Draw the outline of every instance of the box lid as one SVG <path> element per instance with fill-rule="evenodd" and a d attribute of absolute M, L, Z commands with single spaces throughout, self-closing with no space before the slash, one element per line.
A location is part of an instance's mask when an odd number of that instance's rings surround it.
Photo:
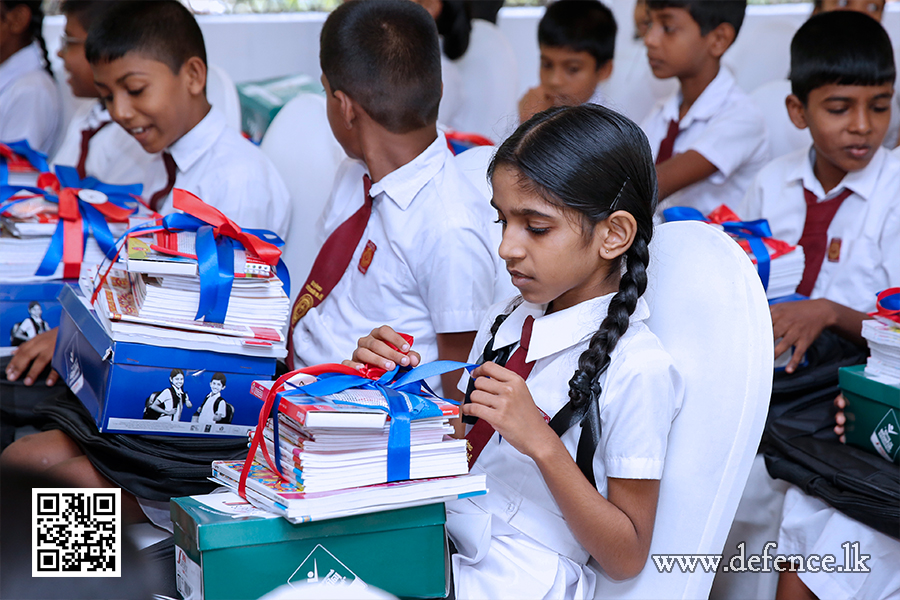
<path fill-rule="evenodd" d="M 839 384 L 841 389 L 900 410 L 900 387 L 873 380 L 865 376 L 865 365 L 857 365 L 849 367 L 843 367 L 839 369 Z"/>
<path fill-rule="evenodd" d="M 199 350 L 191 350 L 117 341 L 113 340 L 92 310 L 87 307 L 84 301 L 72 287 L 64 286 L 59 295 L 59 300 L 62 307 L 97 354 L 105 359 L 109 355 L 114 364 L 131 364 L 151 367 L 174 368 L 187 364 L 197 364 L 197 356 L 209 356 L 215 363 L 217 371 L 237 373 L 270 374 L 274 373 L 276 360 L 272 358 L 248 356 Z"/>
<path fill-rule="evenodd" d="M 440 525 L 445 523 L 445 509 L 443 503 L 434 504 L 307 523 L 293 524 L 283 518 L 268 519 L 256 517 L 236 518 L 232 515 L 220 513 L 189 497 L 172 498 L 170 505 L 171 516 L 175 525 L 196 542 L 200 551 L 241 546 L 273 543 L 292 540 L 312 539 Z"/>
<path fill-rule="evenodd" d="M 56 300 L 62 289 L 70 285 L 77 285 L 77 280 L 54 280 L 48 281 L 22 283 L 4 282 L 0 286 L 0 301 L 21 301 L 44 300 Z"/>

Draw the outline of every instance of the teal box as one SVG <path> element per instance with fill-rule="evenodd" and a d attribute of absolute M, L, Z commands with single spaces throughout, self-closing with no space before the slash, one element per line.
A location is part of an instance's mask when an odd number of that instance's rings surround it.
<path fill-rule="evenodd" d="M 313 93 L 324 95 L 324 90 L 320 82 L 306 75 L 292 75 L 254 82 L 246 82 L 237 85 L 241 108 L 242 131 L 255 143 L 259 144 L 267 129 L 276 115 L 289 100 L 302 93 Z"/>
<path fill-rule="evenodd" d="M 900 387 L 869 379 L 865 374 L 865 365 L 839 368 L 839 385 L 847 402 L 845 432 L 847 443 L 882 457 L 896 464 L 900 463 Z"/>
<path fill-rule="evenodd" d="M 402 598 L 444 598 L 447 594 L 449 577 L 444 503 L 294 525 L 282 518 L 236 517 L 218 512 L 191 497 L 173 498 L 170 505 L 176 548 L 176 579 L 179 592 L 183 598 L 211 600 L 254 600 L 281 585 L 317 581 L 376 587 Z"/>

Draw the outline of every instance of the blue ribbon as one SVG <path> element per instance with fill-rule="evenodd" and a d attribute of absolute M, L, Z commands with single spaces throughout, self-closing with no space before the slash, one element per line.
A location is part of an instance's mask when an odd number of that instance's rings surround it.
<path fill-rule="evenodd" d="M 725 231 L 739 238 L 747 240 L 751 250 L 757 261 L 758 272 L 764 288 L 767 289 L 769 281 L 771 261 L 768 250 L 762 238 L 773 236 L 767 219 L 758 219 L 760 220 L 725 222 L 720 224 Z M 697 209 L 690 207 L 672 207 L 663 211 L 663 216 L 667 222 L 690 220 L 707 221 L 706 217 Z"/>
<path fill-rule="evenodd" d="M 409 370 L 398 377 L 399 367 L 386 373 L 376 381 L 359 376 L 340 374 L 322 374 L 316 382 L 280 392 L 272 409 L 274 439 L 279 440 L 277 412 L 281 399 L 297 396 L 307 396 L 314 399 L 306 401 L 299 398 L 291 402 L 322 402 L 355 406 L 374 407 L 347 401 L 336 400 L 327 397 L 349 389 L 376 389 L 383 395 L 388 405 L 387 413 L 390 417 L 387 457 L 387 480 L 391 482 L 410 479 L 410 420 L 441 416 L 441 410 L 429 399 L 421 395 L 425 379 L 463 368 L 472 371 L 478 365 L 454 361 L 438 360 Z M 274 444 L 275 454 L 274 464 L 281 468 L 279 444 Z"/>
<path fill-rule="evenodd" d="M 11 150 L 29 162 L 38 172 L 49 172 L 46 154 L 31 148 L 29 143 L 25 139 L 4 144 L 11 149 Z M 0 185 L 7 186 L 8 182 L 8 168 L 5 160 L 0 160 Z"/>

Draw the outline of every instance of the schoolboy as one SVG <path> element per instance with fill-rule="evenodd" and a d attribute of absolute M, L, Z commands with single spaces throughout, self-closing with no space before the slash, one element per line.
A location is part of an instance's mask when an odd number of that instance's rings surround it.
<path fill-rule="evenodd" d="M 488 203 L 457 167 L 436 124 L 441 88 L 439 43 L 434 21 L 420 5 L 403 0 L 349 2 L 336 8 L 325 21 L 320 38 L 320 56 L 329 120 L 333 133 L 349 157 L 338 170 L 332 194 L 319 222 L 320 242 L 325 242 L 292 310 L 291 367 L 339 361 L 352 355 L 358 339 L 384 323 L 414 337 L 415 348 L 425 362 L 437 359 L 465 360 L 484 311 L 491 305 L 496 272 L 489 228 L 496 217 Z M 444 377 L 443 389 L 454 394 L 456 377 Z"/>
<path fill-rule="evenodd" d="M 644 38 L 650 68 L 657 78 L 678 78 L 679 90 L 658 106 L 642 124 L 657 163 L 660 199 L 658 213 L 671 206 L 691 206 L 706 214 L 721 204 L 736 209 L 759 169 L 770 159 L 764 119 L 748 96 L 739 89 L 732 75 L 720 64 L 722 56 L 735 40 L 743 21 L 746 4 L 745 0 L 709 0 L 665 1 L 649 0 L 651 24 Z"/>
<path fill-rule="evenodd" d="M 92 69 L 96 86 L 113 120 L 133 136 L 147 153 L 162 153 L 168 172 L 175 168 L 174 186 L 192 192 L 242 227 L 268 229 L 285 238 L 290 220 L 290 201 L 286 187 L 272 164 L 258 148 L 227 126 L 223 114 L 210 105 L 206 97 L 207 61 L 202 33 L 194 17 L 181 3 L 174 0 L 130 0 L 112 9 L 90 29 L 84 51 Z M 164 214 L 173 210 L 171 193 L 154 208 Z"/>
<path fill-rule="evenodd" d="M 151 205 L 156 198 L 166 198 L 170 189 L 169 179 L 161 154 L 145 152 L 138 142 L 121 127 L 114 123 L 99 97 L 90 66 L 85 55 L 85 43 L 92 24 L 117 5 L 118 1 L 98 0 L 66 0 L 59 8 L 66 17 L 66 24 L 58 55 L 62 59 L 72 93 L 76 98 L 87 98 L 99 100 L 83 106 L 73 115 L 63 140 L 50 163 L 77 167 L 80 177 L 92 176 L 105 183 L 125 185 L 139 183 L 143 186 L 142 197 Z"/>
<path fill-rule="evenodd" d="M 548 6 L 538 25 L 538 40 L 540 51 L 540 84 L 526 92 L 519 102 L 519 122 L 524 122 L 535 114 L 554 106 L 566 106 L 582 104 L 588 102 L 605 105 L 609 103 L 605 95 L 598 89 L 598 85 L 612 75 L 617 25 L 611 10 L 597 0 L 559 0 Z"/>

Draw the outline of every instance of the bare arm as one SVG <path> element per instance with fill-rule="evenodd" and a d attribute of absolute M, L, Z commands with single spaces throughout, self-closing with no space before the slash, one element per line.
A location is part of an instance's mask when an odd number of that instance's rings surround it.
<path fill-rule="evenodd" d="M 819 299 L 775 304 L 770 309 L 773 322 L 774 339 L 782 339 L 775 348 L 776 358 L 793 346 L 795 350 L 790 362 L 784 369 L 789 373 L 794 372 L 806 351 L 824 329 L 829 328 L 851 342 L 861 346 L 866 344 L 861 335 L 862 321 L 869 318 L 866 314 L 826 299 Z"/>
<path fill-rule="evenodd" d="M 704 179 L 714 174 L 718 169 L 698 152 L 694 150 L 690 150 L 684 153 L 678 154 L 657 166 L 659 193 L 660 200 L 688 186 Z"/>

